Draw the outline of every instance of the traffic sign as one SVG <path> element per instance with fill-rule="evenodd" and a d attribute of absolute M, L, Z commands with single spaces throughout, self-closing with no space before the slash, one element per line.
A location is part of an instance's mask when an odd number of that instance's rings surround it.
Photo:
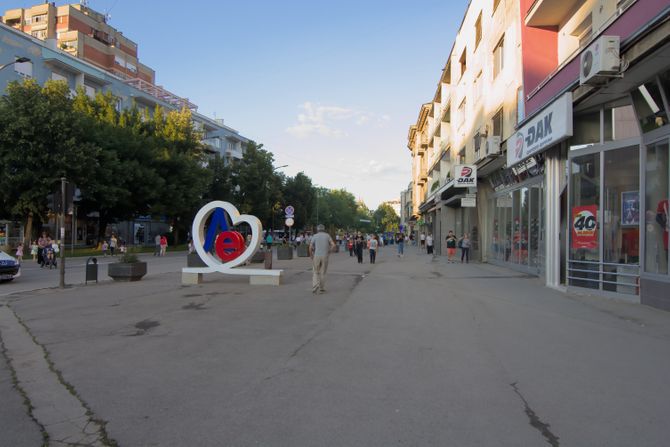
<path fill-rule="evenodd" d="M 291 227 L 294 225 L 294 219 L 290 217 L 288 218 L 286 218 L 285 222 L 286 226 Z"/>
<path fill-rule="evenodd" d="M 290 205 L 285 208 L 285 212 L 288 218 L 294 216 L 295 210 L 293 206 Z"/>

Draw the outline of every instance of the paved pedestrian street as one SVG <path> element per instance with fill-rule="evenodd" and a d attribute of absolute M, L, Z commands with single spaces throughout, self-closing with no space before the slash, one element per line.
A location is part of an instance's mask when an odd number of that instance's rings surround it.
<path fill-rule="evenodd" d="M 0 297 L 0 327 L 4 354 L 0 368 L 0 446 L 39 446 L 44 432 L 51 445 L 201 446 L 664 446 L 670 437 L 667 416 L 670 412 L 670 313 L 635 304 L 588 296 L 575 296 L 545 288 L 537 278 L 487 264 L 450 264 L 408 248 L 405 258 L 398 258 L 392 246 L 381 249 L 376 265 L 359 264 L 345 252 L 331 255 L 326 294 L 312 295 L 309 258 L 274 263 L 287 273 L 282 287 L 250 286 L 248 280 L 211 275 L 199 286 L 182 287 L 178 273 L 155 273 L 136 283 L 104 283 L 61 290 L 46 289 Z"/>

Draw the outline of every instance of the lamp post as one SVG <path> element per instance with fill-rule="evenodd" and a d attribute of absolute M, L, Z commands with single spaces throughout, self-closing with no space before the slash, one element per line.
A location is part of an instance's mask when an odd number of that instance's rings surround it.
<path fill-rule="evenodd" d="M 20 57 L 16 56 L 14 61 L 4 64 L 5 65 L 0 65 L 0 70 L 1 70 L 17 63 L 21 63 L 30 62 L 31 60 L 30 58 L 24 57 Z"/>

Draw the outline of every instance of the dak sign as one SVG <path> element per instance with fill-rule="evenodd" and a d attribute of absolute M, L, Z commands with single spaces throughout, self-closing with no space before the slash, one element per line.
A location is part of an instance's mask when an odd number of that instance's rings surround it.
<path fill-rule="evenodd" d="M 455 187 L 477 187 L 477 171 L 475 165 L 455 165 L 454 169 Z"/>

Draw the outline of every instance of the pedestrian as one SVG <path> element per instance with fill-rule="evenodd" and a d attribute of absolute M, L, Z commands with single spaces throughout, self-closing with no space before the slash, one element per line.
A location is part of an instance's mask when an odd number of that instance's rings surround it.
<path fill-rule="evenodd" d="M 118 239 L 117 239 L 115 234 L 112 234 L 109 244 L 109 248 L 111 256 L 115 256 L 115 251 L 117 247 L 118 243 Z"/>
<path fill-rule="evenodd" d="M 268 232 L 265 240 L 267 249 L 269 252 L 272 248 L 273 240 L 272 232 Z"/>
<path fill-rule="evenodd" d="M 325 227 L 320 224 L 317 227 L 317 234 L 312 237 L 309 244 L 309 253 L 313 266 L 313 276 L 312 293 L 325 293 L 325 283 L 329 256 L 330 252 L 335 248 L 335 244 L 329 234 L 325 232 Z"/>
<path fill-rule="evenodd" d="M 355 250 L 357 258 L 357 262 L 360 264 L 364 263 L 363 262 L 363 252 L 366 245 L 367 244 L 363 235 L 359 233 L 356 240 L 355 245 Z"/>
<path fill-rule="evenodd" d="M 31 254 L 34 262 L 35 261 L 37 260 L 38 251 L 39 247 L 36 240 L 33 240 L 32 244 L 31 245 Z"/>
<path fill-rule="evenodd" d="M 165 235 L 162 235 L 160 241 L 160 256 L 164 256 L 166 255 L 166 251 L 168 244 L 168 243 L 167 239 Z"/>
<path fill-rule="evenodd" d="M 425 232 L 422 232 L 420 236 L 420 249 L 423 250 L 426 248 L 426 236 Z"/>
<path fill-rule="evenodd" d="M 353 257 L 354 253 L 354 240 L 353 236 L 350 236 L 348 239 L 347 243 L 347 247 L 349 251 L 350 255 L 350 257 Z"/>
<path fill-rule="evenodd" d="M 457 239 L 453 231 L 454 230 L 449 230 L 448 234 L 446 238 L 448 259 L 449 264 L 450 263 L 454 262 L 454 258 L 456 250 L 457 243 Z"/>
<path fill-rule="evenodd" d="M 157 233 L 154 239 L 155 243 L 155 249 L 153 255 L 154 256 L 160 256 L 161 250 L 161 235 Z"/>
<path fill-rule="evenodd" d="M 22 259 L 24 254 L 24 246 L 23 242 L 20 242 L 17 246 L 15 254 L 15 256 L 17 260 L 19 265 L 22 263 Z"/>
<path fill-rule="evenodd" d="M 460 241 L 461 253 L 461 262 L 462 264 L 465 258 L 465 263 L 469 263 L 469 253 L 471 245 L 471 242 L 468 233 L 464 233 L 463 236 Z"/>
<path fill-rule="evenodd" d="M 109 246 L 108 242 L 105 240 L 103 240 L 101 248 L 104 257 L 105 256 L 106 258 L 108 250 Z"/>
<path fill-rule="evenodd" d="M 125 241 L 123 240 L 119 242 L 119 252 L 120 252 L 122 256 L 127 252 L 127 246 Z"/>
<path fill-rule="evenodd" d="M 405 238 L 404 234 L 401 232 L 396 234 L 396 241 L 398 253 L 398 257 L 404 257 L 404 246 Z"/>
<path fill-rule="evenodd" d="M 429 233 L 426 237 L 425 241 L 427 252 L 427 254 L 433 254 L 433 238 L 431 233 Z"/>
<path fill-rule="evenodd" d="M 371 264 L 375 264 L 377 251 L 379 244 L 376 235 L 373 235 L 369 242 L 369 248 L 370 262 Z"/>
<path fill-rule="evenodd" d="M 49 239 L 46 232 L 43 232 L 41 237 L 38 240 L 38 255 L 37 260 L 41 267 L 44 267 L 45 263 L 45 251 L 48 245 L 50 245 L 48 239 Z"/>

